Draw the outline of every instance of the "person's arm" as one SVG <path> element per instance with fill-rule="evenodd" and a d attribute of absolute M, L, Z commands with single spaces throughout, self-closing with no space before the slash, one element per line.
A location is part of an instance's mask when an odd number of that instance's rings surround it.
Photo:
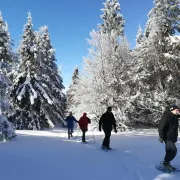
<path fill-rule="evenodd" d="M 89 117 L 88 119 L 88 123 L 91 124 L 91 121 Z"/>
<path fill-rule="evenodd" d="M 105 115 L 102 115 L 99 121 L 99 130 L 100 132 L 102 127 L 103 121 L 103 116 Z"/>
<path fill-rule="evenodd" d="M 163 115 L 163 116 L 160 121 L 158 129 L 159 135 L 159 136 L 163 141 L 165 139 L 166 135 L 165 129 L 168 125 L 168 116 L 167 115 Z"/>
<path fill-rule="evenodd" d="M 112 124 L 114 128 L 114 131 L 117 132 L 116 126 L 117 127 L 115 118 L 113 114 L 112 115 L 112 121 L 113 119 Z"/>
<path fill-rule="evenodd" d="M 73 117 L 73 120 L 77 123 L 79 122 Z"/>

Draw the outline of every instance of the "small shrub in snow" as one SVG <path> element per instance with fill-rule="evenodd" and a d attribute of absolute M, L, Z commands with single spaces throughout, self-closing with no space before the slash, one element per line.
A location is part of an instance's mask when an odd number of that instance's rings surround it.
<path fill-rule="evenodd" d="M 15 129 L 12 123 L 9 122 L 5 116 L 1 115 L 0 116 L 0 141 L 7 141 L 11 139 L 16 136 L 15 131 Z"/>

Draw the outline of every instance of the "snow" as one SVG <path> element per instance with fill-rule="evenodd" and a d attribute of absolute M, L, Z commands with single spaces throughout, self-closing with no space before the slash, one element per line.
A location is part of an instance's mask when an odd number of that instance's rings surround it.
<path fill-rule="evenodd" d="M 80 133 L 77 131 L 74 132 L 74 136 L 72 140 L 67 140 L 67 129 L 62 129 L 56 128 L 52 130 L 44 131 L 31 131 L 25 130 L 15 132 L 19 135 L 8 143 L 0 143 L 0 157 L 1 161 L 0 166 L 1 171 L 0 175 L 1 179 L 6 180 L 60 180 L 117 180 L 115 179 L 124 180 L 177 180 L 180 178 L 180 174 L 177 173 L 173 175 L 163 173 L 155 169 L 155 166 L 163 159 L 164 153 L 164 145 L 159 143 L 156 131 L 141 131 L 137 132 L 135 131 L 112 134 L 111 139 L 111 146 L 116 149 L 109 152 L 103 152 L 100 148 L 104 136 L 102 132 L 92 132 L 90 127 L 87 136 L 88 145 L 80 143 Z M 179 153 L 172 164 L 177 165 L 180 160 Z M 180 148 L 180 140 L 177 144 L 177 147 Z M 94 143 L 92 134 L 95 138 L 95 143 Z M 78 134 L 78 138 L 75 140 L 77 134 Z"/>
<path fill-rule="evenodd" d="M 170 36 L 169 39 L 170 37 L 170 42 L 173 43 L 179 43 L 180 39 L 180 36 Z"/>
<path fill-rule="evenodd" d="M 25 86 L 23 86 L 23 87 L 17 98 L 20 102 L 22 98 L 22 95 L 24 95 L 25 91 Z"/>

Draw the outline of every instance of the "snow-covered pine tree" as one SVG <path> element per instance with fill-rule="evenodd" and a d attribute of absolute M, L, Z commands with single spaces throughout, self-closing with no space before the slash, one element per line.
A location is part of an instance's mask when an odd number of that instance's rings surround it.
<path fill-rule="evenodd" d="M 1 12 L 0 13 L 0 141 L 4 141 L 13 138 L 15 135 L 15 130 L 13 125 L 8 121 L 7 116 L 6 118 L 7 113 L 10 113 L 11 106 L 9 102 L 10 98 L 9 96 L 10 94 L 10 90 L 11 82 L 9 77 L 9 73 L 11 72 L 12 61 L 11 52 L 11 42 L 10 35 L 8 31 L 8 28 L 7 23 L 4 22 Z"/>
<path fill-rule="evenodd" d="M 49 127 L 50 125 L 47 119 L 42 120 L 40 117 L 41 113 L 40 109 L 41 105 L 40 97 L 37 91 L 39 83 L 38 74 L 40 70 L 40 68 L 38 58 L 38 51 L 37 46 L 36 35 L 33 28 L 31 13 L 28 13 L 28 18 L 27 22 L 24 27 L 24 33 L 18 50 L 19 66 L 19 72 L 17 76 L 15 78 L 13 84 L 13 90 L 11 94 L 14 107 L 16 112 L 15 113 L 12 117 L 12 118 L 16 120 L 12 120 L 17 129 L 30 129 L 32 130 L 41 129 L 45 127 Z M 49 99 L 49 97 L 45 98 Z"/>
<path fill-rule="evenodd" d="M 148 125 L 152 125 L 156 124 L 160 118 L 165 107 L 172 103 L 178 103 L 180 99 L 178 91 L 180 82 L 179 79 L 180 74 L 178 68 L 179 70 L 178 56 L 175 57 L 172 53 L 172 50 L 177 52 L 177 44 L 173 47 L 170 39 L 172 39 L 177 26 L 178 22 L 174 19 L 177 19 L 177 13 L 173 20 L 170 20 L 171 13 L 176 7 L 169 2 L 171 1 L 155 0 L 155 7 L 150 11 L 149 15 L 149 19 L 146 26 L 145 32 L 145 36 L 138 51 L 136 49 L 135 61 L 131 84 L 135 93 L 132 92 L 133 105 L 129 113 L 131 121 L 138 121 L 144 123 Z M 168 58 L 164 55 L 168 55 L 171 54 L 171 58 Z"/>
<path fill-rule="evenodd" d="M 180 19 L 179 15 L 180 13 L 179 0 L 154 0 L 154 3 L 155 7 L 150 11 L 148 15 L 149 19 L 146 26 L 145 31 L 145 36 L 148 37 L 154 23 L 156 23 L 156 27 L 157 26 L 155 30 L 157 32 L 159 31 L 163 36 L 174 35 L 176 31 L 180 32 Z"/>
<path fill-rule="evenodd" d="M 147 38 L 143 35 L 143 31 L 140 25 L 139 26 L 136 37 L 136 45 L 131 54 L 132 55 L 134 60 L 140 59 L 139 58 L 140 54 L 139 51 L 141 51 L 141 47 L 143 43 L 143 41 Z M 133 72 L 133 70 L 134 64 L 131 69 L 131 72 Z M 132 63 L 134 63 L 133 61 Z"/>
<path fill-rule="evenodd" d="M 45 26 L 40 28 L 39 33 L 38 32 L 36 37 L 37 45 L 37 51 L 38 49 L 37 57 L 39 64 L 39 72 L 37 75 L 38 83 L 36 82 L 35 84 L 41 104 L 40 107 L 40 114 L 41 122 L 45 122 L 44 121 L 43 119 L 47 119 L 49 123 L 50 122 L 52 121 L 55 125 L 56 124 L 62 121 L 64 117 L 65 101 L 65 96 L 62 91 L 64 89 L 63 82 L 62 78 L 59 73 L 59 70 L 56 64 L 55 51 L 52 46 L 51 44 L 50 37 L 47 26 Z"/>
<path fill-rule="evenodd" d="M 125 84 L 128 78 L 127 74 L 128 70 L 128 64 L 131 58 L 129 48 L 127 43 L 124 37 L 124 20 L 120 12 L 120 6 L 118 2 L 113 0 L 111 1 L 107 0 L 105 4 L 104 2 L 105 7 L 103 10 L 104 14 L 102 16 L 103 24 L 99 25 L 98 31 L 93 30 L 90 34 L 91 38 L 88 42 L 92 48 L 89 51 L 88 57 L 85 58 L 85 64 L 84 73 L 80 77 L 79 85 L 76 91 L 75 99 L 79 101 L 79 107 L 95 117 L 96 120 L 100 120 L 98 118 L 106 109 L 110 105 L 114 107 L 115 113 L 120 126 L 123 118 L 124 121 L 124 111 L 126 98 L 129 91 L 127 89 Z M 123 103 L 124 107 L 121 106 Z"/>
<path fill-rule="evenodd" d="M 124 20 L 122 15 L 121 12 L 120 4 L 119 4 L 118 0 L 107 0 L 105 1 L 107 2 L 103 3 L 105 7 L 102 10 L 104 14 L 100 16 L 103 20 L 103 24 L 99 25 L 99 28 L 102 30 L 100 31 L 107 34 L 114 32 L 112 33 L 116 33 L 117 36 L 124 35 Z"/>
<path fill-rule="evenodd" d="M 66 111 L 71 112 L 69 111 L 74 112 L 72 113 L 76 116 L 81 116 L 78 113 L 79 104 L 78 101 L 75 100 L 76 93 L 76 89 L 79 88 L 80 88 L 78 82 L 79 84 L 79 71 L 78 67 L 75 67 L 72 78 L 72 81 L 66 94 L 67 94 L 67 98 Z"/>
<path fill-rule="evenodd" d="M 172 60 L 170 59 L 179 60 L 180 38 L 179 34 L 180 32 L 180 1 L 178 0 L 164 0 L 163 9 L 163 11 L 166 15 L 167 19 L 166 26 L 169 27 L 168 29 L 168 33 L 165 37 L 164 42 L 165 46 L 163 47 L 165 52 L 164 51 L 164 56 L 172 62 Z M 162 42 L 161 44 L 163 44 Z M 167 25 L 168 23 L 168 26 Z"/>
<path fill-rule="evenodd" d="M 125 106 L 129 104 L 127 102 L 129 95 L 128 96 L 129 91 L 127 86 L 126 88 L 126 83 L 128 80 L 128 65 L 130 62 L 131 58 L 129 46 L 125 40 L 123 40 L 117 44 L 117 41 L 115 41 L 113 36 L 109 36 L 109 35 L 93 31 L 91 34 L 91 39 L 88 43 L 93 47 L 89 50 L 89 54 L 87 58 L 85 58 L 85 66 L 84 73 L 86 76 L 82 78 L 82 85 L 79 85 L 81 92 L 83 88 L 85 93 L 79 93 L 79 97 L 80 101 L 85 104 L 81 107 L 86 107 L 87 111 L 94 115 L 99 116 L 106 110 L 107 106 L 114 106 L 115 115 L 119 124 L 122 125 L 121 122 L 126 120 L 124 115 L 124 111 L 127 107 Z"/>
<path fill-rule="evenodd" d="M 144 36 L 143 35 L 143 31 L 140 25 L 139 26 L 138 31 L 136 37 L 136 46 L 141 44 Z"/>
<path fill-rule="evenodd" d="M 176 31 L 180 32 L 180 2 L 179 0 L 164 0 L 165 3 L 167 1 L 167 7 L 166 14 L 168 14 L 168 17 L 167 18 L 171 26 L 170 33 L 168 33 L 172 35 L 175 34 Z"/>
<path fill-rule="evenodd" d="M 38 72 L 37 65 L 35 66 L 36 61 L 35 54 L 36 53 L 35 48 L 35 35 L 32 22 L 32 18 L 30 13 L 28 13 L 28 18 L 27 22 L 24 27 L 24 33 L 17 53 L 18 55 L 19 64 L 18 69 L 18 73 L 13 82 L 13 90 L 11 95 L 12 97 L 13 104 L 15 109 L 15 114 L 12 116 L 13 120 L 14 118 L 13 123 L 16 127 L 16 129 L 40 129 L 40 124 L 38 119 L 40 115 L 35 113 L 33 105 L 35 104 L 35 99 L 37 99 L 37 94 L 33 87 L 36 72 Z"/>

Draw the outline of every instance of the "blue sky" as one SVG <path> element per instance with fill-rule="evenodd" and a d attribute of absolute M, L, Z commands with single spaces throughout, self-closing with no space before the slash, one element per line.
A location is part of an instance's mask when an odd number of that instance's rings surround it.
<path fill-rule="evenodd" d="M 23 0 L 5 0 L 1 2 L 0 11 L 1 9 L 2 13 L 4 20 L 8 22 L 11 37 L 15 42 L 16 48 L 20 40 L 23 31 L 23 27 L 26 22 L 27 16 L 27 12 L 30 10 L 32 14 L 34 27 L 37 31 L 39 27 L 43 25 L 47 25 L 49 29 L 52 44 L 56 51 L 57 64 L 61 66 L 62 75 L 65 87 L 67 87 L 71 81 L 72 74 L 75 66 L 82 68 L 83 63 L 83 59 L 88 53 L 88 45 L 86 40 L 89 36 L 90 31 L 97 28 L 97 24 L 102 22 L 100 16 L 102 13 L 101 9 L 104 7 L 102 3 L 106 0 L 33 0 L 29 1 Z M 150 10 L 153 6 L 153 0 L 119 0 L 121 6 L 121 10 L 126 22 L 125 23 L 125 33 L 131 48 L 133 48 L 135 44 L 135 39 L 138 28 L 139 22 L 143 29 L 147 20 L 147 15 Z"/>

